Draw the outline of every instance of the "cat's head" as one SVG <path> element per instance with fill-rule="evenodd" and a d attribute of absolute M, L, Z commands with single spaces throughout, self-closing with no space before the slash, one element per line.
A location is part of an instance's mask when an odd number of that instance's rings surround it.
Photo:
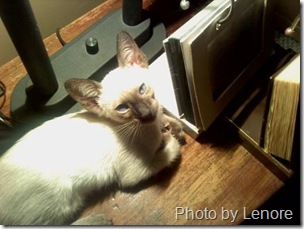
<path fill-rule="evenodd" d="M 142 123 L 146 123 L 153 122 L 157 117 L 160 111 L 159 105 L 157 101 L 154 97 L 154 93 L 153 89 L 149 84 L 149 77 L 150 72 L 148 68 L 148 62 L 146 56 L 138 47 L 135 42 L 128 33 L 124 32 L 118 33 L 117 42 L 117 55 L 119 67 L 115 69 L 105 76 L 101 83 L 93 80 L 85 79 L 71 79 L 65 82 L 65 87 L 69 94 L 73 98 L 85 107 L 89 111 L 101 116 L 111 119 L 119 123 L 124 123 L 135 120 Z"/>

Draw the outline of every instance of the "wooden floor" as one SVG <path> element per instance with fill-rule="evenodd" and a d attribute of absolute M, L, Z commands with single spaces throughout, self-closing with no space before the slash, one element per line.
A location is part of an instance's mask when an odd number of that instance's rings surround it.
<path fill-rule="evenodd" d="M 182 147 L 181 158 L 177 164 L 170 168 L 166 169 L 156 176 L 132 189 L 122 190 L 115 188 L 102 192 L 96 192 L 92 196 L 88 205 L 81 217 L 94 213 L 104 213 L 113 219 L 113 223 L 119 225 L 174 225 L 197 224 L 238 224 L 242 222 L 245 216 L 258 207 L 273 195 L 284 184 L 275 175 L 234 139 L 229 129 L 220 120 L 211 130 L 195 140 L 187 136 L 187 144 Z M 62 38 L 67 41 L 71 40 L 98 19 L 113 10 L 121 6 L 121 0 L 109 0 L 61 30 Z M 9 116 L 9 108 L 11 92 L 16 84 L 26 73 L 19 58 L 15 58 L 0 68 L 0 77 L 7 87 L 7 99 L 1 111 Z M 54 34 L 44 40 L 50 56 L 62 47 Z M 180 16 L 181 20 L 164 20 L 168 33 L 170 33 L 183 23 L 184 18 L 191 17 L 191 13 Z M 144 1 L 144 8 L 155 10 L 160 1 Z M 228 216 L 224 210 L 235 213 L 237 212 L 236 217 L 223 218 Z"/>
<path fill-rule="evenodd" d="M 284 184 L 241 146 L 230 137 L 224 126 L 216 126 L 211 133 L 201 137 L 196 141 L 188 137 L 187 143 L 182 149 L 180 162 L 173 167 L 166 169 L 150 180 L 132 189 L 128 190 L 109 192 L 104 196 L 100 193 L 94 195 L 94 200 L 82 216 L 94 213 L 105 213 L 113 219 L 114 224 L 121 225 L 157 225 L 214 224 L 218 225 L 227 224 L 237 224 L 242 222 L 247 214 L 256 209 Z M 226 220 L 222 218 L 223 209 L 239 213 L 234 220 L 230 217 Z M 193 216 L 190 210 L 197 213 L 197 217 Z M 189 214 L 176 214 L 183 211 Z"/>

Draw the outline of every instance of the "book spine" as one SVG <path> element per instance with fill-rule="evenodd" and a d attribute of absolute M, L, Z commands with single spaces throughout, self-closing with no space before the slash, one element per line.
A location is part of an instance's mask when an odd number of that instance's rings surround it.
<path fill-rule="evenodd" d="M 261 133 L 260 146 L 265 149 L 265 139 L 267 120 L 268 114 L 271 100 L 271 96 L 274 82 L 274 78 L 275 78 L 279 70 L 283 68 L 294 56 L 294 52 L 290 50 L 284 50 L 277 45 L 276 44 L 275 51 L 276 49 L 275 54 L 270 57 L 268 63 L 268 69 L 270 65 L 270 72 L 267 71 L 266 74 L 271 75 L 269 78 L 267 83 L 268 85 L 266 97 L 266 103 L 264 112 L 263 116 L 263 120 Z"/>
<path fill-rule="evenodd" d="M 266 152 L 290 162 L 293 156 L 295 140 L 296 128 L 297 119 L 298 115 L 300 91 L 300 72 L 297 65 L 299 61 L 299 55 L 293 59 L 275 74 L 272 77 L 270 81 L 270 89 L 271 95 L 268 96 L 270 100 L 268 106 L 268 112 L 265 127 L 265 137 L 263 146 Z"/>
<path fill-rule="evenodd" d="M 269 77 L 268 86 L 266 94 L 266 103 L 265 107 L 262 121 L 262 125 L 260 141 L 259 143 L 260 147 L 264 148 L 266 147 L 265 144 L 266 132 L 267 122 L 268 116 L 271 100 L 272 91 L 274 82 L 274 76 Z"/>
<path fill-rule="evenodd" d="M 188 121 L 193 124 L 195 124 L 192 107 L 191 106 L 191 101 L 185 69 L 183 58 L 181 51 L 179 40 L 174 38 L 168 38 L 163 43 L 167 58 L 171 75 L 175 95 L 177 102 L 178 108 L 180 115 L 184 117 Z"/>

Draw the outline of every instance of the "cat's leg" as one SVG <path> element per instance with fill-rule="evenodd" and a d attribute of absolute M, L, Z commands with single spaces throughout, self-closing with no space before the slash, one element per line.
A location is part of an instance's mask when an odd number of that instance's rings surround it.
<path fill-rule="evenodd" d="M 79 219 L 76 221 L 71 224 L 73 225 L 112 225 L 112 219 L 107 217 L 106 215 L 102 214 L 93 214 Z"/>
<path fill-rule="evenodd" d="M 185 138 L 185 137 L 182 124 L 181 123 L 181 122 L 174 118 L 164 113 L 162 117 L 162 122 L 164 130 L 165 130 L 169 131 L 172 135 L 172 136 L 176 138 L 181 145 L 183 145 L 186 143 Z"/>
<path fill-rule="evenodd" d="M 179 159 L 180 155 L 180 145 L 175 137 L 174 138 L 168 130 L 164 129 L 162 133 L 160 133 L 162 138 L 162 142 L 158 149 L 148 158 L 138 157 L 128 157 L 124 156 L 115 167 L 116 167 L 116 174 L 118 181 L 118 185 L 122 188 L 131 187 L 144 180 L 146 180 L 153 176 L 159 172 L 163 169 L 170 166 Z"/>
<path fill-rule="evenodd" d="M 167 129 L 163 130 L 163 141 L 161 146 L 158 150 L 154 155 L 153 159 L 150 164 L 150 170 L 153 175 L 157 173 L 161 170 L 173 164 L 180 156 L 180 145 L 176 138 L 167 130 L 165 130 Z"/>

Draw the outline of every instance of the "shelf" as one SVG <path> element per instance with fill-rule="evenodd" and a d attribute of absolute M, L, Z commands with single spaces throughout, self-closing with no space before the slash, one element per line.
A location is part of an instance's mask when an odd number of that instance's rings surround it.
<path fill-rule="evenodd" d="M 290 163 L 279 159 L 269 154 L 263 149 L 264 139 L 265 114 L 268 112 L 268 97 L 269 79 L 274 73 L 288 62 L 295 54 L 295 53 L 290 50 L 285 50 L 274 43 L 274 51 L 268 60 L 264 65 L 254 76 L 233 102 L 225 114 L 229 125 L 243 146 L 259 160 L 282 181 L 286 181 L 294 172 L 298 165 L 292 161 Z"/>

